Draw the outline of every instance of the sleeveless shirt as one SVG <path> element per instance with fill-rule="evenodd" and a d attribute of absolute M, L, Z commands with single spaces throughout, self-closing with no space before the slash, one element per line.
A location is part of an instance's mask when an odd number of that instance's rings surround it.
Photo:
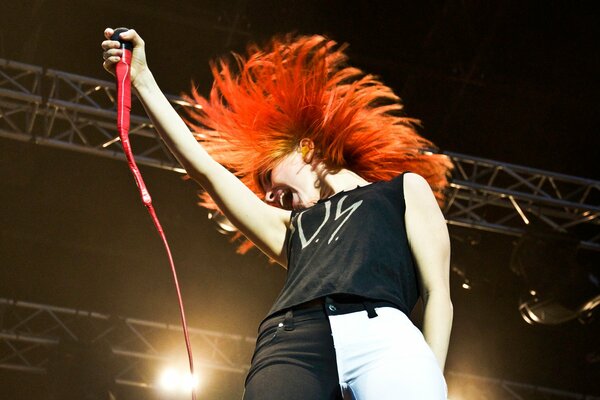
<path fill-rule="evenodd" d="M 379 181 L 347 191 L 343 191 L 308 208 L 300 211 L 292 211 L 290 228 L 287 240 L 288 272 L 285 284 L 267 316 L 320 297 L 337 294 L 356 295 L 370 300 L 390 302 L 408 315 L 416 303 L 419 293 L 413 257 L 409 247 L 404 220 L 405 206 L 402 174 L 389 181 Z"/>

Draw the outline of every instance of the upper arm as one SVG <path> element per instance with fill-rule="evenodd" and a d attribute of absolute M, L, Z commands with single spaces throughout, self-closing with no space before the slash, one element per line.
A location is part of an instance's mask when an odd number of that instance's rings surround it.
<path fill-rule="evenodd" d="M 421 292 L 425 299 L 433 291 L 449 291 L 450 242 L 446 222 L 428 183 L 422 176 L 412 173 L 405 173 L 404 178 L 404 194 L 406 207 L 405 219 L 408 241 L 417 266 L 421 288 Z"/>
<path fill-rule="evenodd" d="M 288 266 L 285 242 L 290 221 L 291 212 L 266 204 L 247 187 L 233 174 L 220 164 L 213 160 L 209 166 L 205 166 L 203 173 L 192 177 L 199 182 L 210 195 L 220 209 L 233 225 L 264 253 L 284 267 Z"/>
<path fill-rule="evenodd" d="M 224 214 L 245 236 L 270 257 L 285 266 L 287 259 L 286 255 L 285 240 L 289 222 L 290 212 L 267 205 L 250 190 L 233 174 L 220 164 L 215 161 L 190 133 L 188 128 L 160 90 L 150 71 L 137 79 L 136 90 L 147 112 L 161 137 L 190 176 L 199 183 L 208 192 Z"/>

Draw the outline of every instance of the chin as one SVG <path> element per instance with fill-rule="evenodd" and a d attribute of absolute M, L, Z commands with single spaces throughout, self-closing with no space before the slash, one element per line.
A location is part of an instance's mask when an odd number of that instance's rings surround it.
<path fill-rule="evenodd" d="M 303 202 L 294 206 L 294 210 L 299 211 L 309 208 L 317 204 L 317 200 L 313 200 L 315 201 Z"/>
<path fill-rule="evenodd" d="M 307 207 L 311 207 L 318 203 L 318 201 L 321 199 L 318 197 L 316 197 L 304 203 L 306 206 Z"/>

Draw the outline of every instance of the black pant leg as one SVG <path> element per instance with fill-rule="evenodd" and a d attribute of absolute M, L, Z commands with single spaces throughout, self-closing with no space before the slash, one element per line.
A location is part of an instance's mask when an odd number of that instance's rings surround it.
<path fill-rule="evenodd" d="M 328 318 L 322 310 L 312 310 L 308 313 L 298 312 L 294 314 L 292 324 L 284 323 L 284 315 L 270 318 L 261 325 L 255 352 L 246 382 L 244 400 L 338 400 L 342 399 L 338 378 L 335 354 Z"/>

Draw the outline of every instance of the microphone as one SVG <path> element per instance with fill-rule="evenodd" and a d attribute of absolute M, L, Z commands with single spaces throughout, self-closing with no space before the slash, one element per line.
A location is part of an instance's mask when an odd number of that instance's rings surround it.
<path fill-rule="evenodd" d="M 152 200 L 133 157 L 129 138 L 131 99 L 130 69 L 133 51 L 133 42 L 120 39 L 120 34 L 129 30 L 127 27 L 116 28 L 110 40 L 119 41 L 123 50 L 123 53 L 120 60 L 115 66 L 115 73 L 117 89 L 117 128 L 122 145 L 129 165 L 140 193 L 143 204 L 150 208 Z"/>
<path fill-rule="evenodd" d="M 194 376 L 194 368 L 192 352 L 182 298 L 172 255 L 165 235 L 152 204 L 152 199 L 135 162 L 129 139 L 129 134 L 131 103 L 131 91 L 130 70 L 133 52 L 133 42 L 120 39 L 120 34 L 130 29 L 122 27 L 116 29 L 111 37 L 111 40 L 119 41 L 123 52 L 120 60 L 115 66 L 115 73 L 117 89 L 117 128 L 126 158 L 140 193 L 143 202 L 150 214 L 165 247 L 171 268 L 178 298 L 182 325 L 189 360 L 190 372 Z M 192 400 L 196 400 L 195 390 L 192 389 Z"/>
<path fill-rule="evenodd" d="M 113 35 L 111 36 L 111 40 L 118 41 L 120 42 L 121 46 L 121 48 L 127 50 L 132 51 L 133 49 L 133 43 L 130 41 L 126 41 L 120 38 L 120 34 L 125 32 L 129 30 L 129 29 L 124 27 L 120 27 L 115 29 Z"/>

